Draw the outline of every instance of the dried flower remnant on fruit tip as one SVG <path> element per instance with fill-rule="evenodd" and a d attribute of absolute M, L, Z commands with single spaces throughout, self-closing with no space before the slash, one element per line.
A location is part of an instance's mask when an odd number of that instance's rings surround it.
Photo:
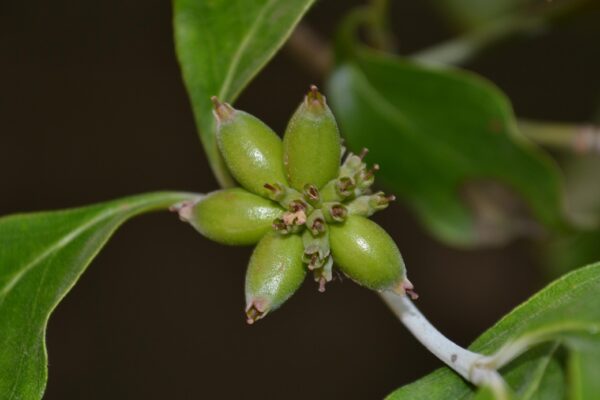
<path fill-rule="evenodd" d="M 215 96 L 211 96 L 211 100 L 213 104 L 213 113 L 218 122 L 222 122 L 229 119 L 233 117 L 235 110 L 232 106 L 227 103 L 222 102 Z"/>
<path fill-rule="evenodd" d="M 261 319 L 267 314 L 265 311 L 268 307 L 265 300 L 259 298 L 251 302 L 246 309 L 246 318 L 247 316 L 246 322 L 250 325 Z"/>
<path fill-rule="evenodd" d="M 409 296 L 412 300 L 415 300 L 419 298 L 419 296 L 414 289 L 414 285 L 406 277 L 404 280 L 400 282 L 397 286 L 391 289 L 391 291 L 399 295 L 405 295 Z"/>
<path fill-rule="evenodd" d="M 319 91 L 317 86 L 313 84 L 310 86 L 310 90 L 305 97 L 306 104 L 308 108 L 313 110 L 317 108 L 322 109 L 325 107 L 325 98 Z"/>
<path fill-rule="evenodd" d="M 179 217 L 182 222 L 189 222 L 192 218 L 193 213 L 193 209 L 197 201 L 193 200 L 187 200 L 182 202 L 175 204 L 169 207 L 169 211 L 177 213 Z"/>

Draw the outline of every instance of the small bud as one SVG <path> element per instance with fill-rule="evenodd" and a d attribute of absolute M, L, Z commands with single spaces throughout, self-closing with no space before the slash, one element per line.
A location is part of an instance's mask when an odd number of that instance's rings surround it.
<path fill-rule="evenodd" d="M 265 186 L 269 193 L 269 197 L 280 204 L 284 208 L 289 210 L 293 212 L 303 209 L 307 211 L 311 209 L 309 205 L 302 194 L 294 189 L 278 184 L 270 184 Z"/>
<path fill-rule="evenodd" d="M 269 200 L 251 193 L 241 188 L 233 188 L 212 192 L 195 203 L 188 203 L 183 205 L 177 210 L 181 218 L 188 222 L 203 235 L 212 240 L 229 245 L 249 245 L 258 242 L 270 229 L 273 219 L 282 216 L 283 210 L 276 204 Z"/>
<path fill-rule="evenodd" d="M 336 182 L 336 190 L 338 195 L 343 199 L 351 197 L 354 193 L 356 187 L 356 183 L 352 178 L 348 177 L 340 177 Z"/>
<path fill-rule="evenodd" d="M 216 96 L 211 96 L 211 100 L 213 104 L 213 113 L 218 122 L 221 122 L 233 118 L 235 111 L 228 103 L 221 103 Z"/>
<path fill-rule="evenodd" d="M 366 195 L 358 197 L 349 203 L 347 207 L 349 214 L 368 217 L 380 210 L 386 209 L 390 202 L 395 200 L 395 196 L 391 195 L 386 195 L 381 191 L 371 195 Z"/>
<path fill-rule="evenodd" d="M 303 248 L 302 240 L 299 235 L 281 236 L 274 233 L 269 233 L 262 238 L 256 247 L 251 257 L 247 271 L 245 287 L 246 295 L 246 312 L 248 323 L 252 323 L 279 307 L 299 288 L 305 277 L 306 270 L 302 262 Z"/>
<path fill-rule="evenodd" d="M 313 236 L 317 236 L 325 232 L 327 228 L 325 218 L 323 212 L 319 209 L 315 209 L 308 217 L 306 223 L 307 228 L 311 232 Z"/>
<path fill-rule="evenodd" d="M 363 161 L 363 159 L 368 152 L 367 148 L 363 148 L 363 149 L 359 155 L 356 155 L 352 153 L 349 153 L 343 163 L 340 169 L 340 176 L 353 176 L 361 170 L 366 168 L 366 164 Z"/>
<path fill-rule="evenodd" d="M 331 202 L 335 201 L 337 202 L 342 201 L 345 199 L 337 193 L 337 179 L 333 179 L 320 189 L 319 194 L 320 192 L 320 198 L 321 202 Z"/>
<path fill-rule="evenodd" d="M 370 204 L 371 196 L 367 195 L 363 195 L 365 196 L 360 196 L 350 202 L 347 206 L 348 213 L 352 215 L 358 215 L 362 216 L 367 217 L 371 216 L 375 211 Z"/>
<path fill-rule="evenodd" d="M 374 175 L 380 168 L 378 164 L 374 164 L 372 168 L 368 170 L 366 168 L 361 170 L 355 175 L 355 179 L 357 183 L 357 187 L 362 190 L 366 189 L 373 185 L 374 181 Z"/>
<path fill-rule="evenodd" d="M 213 100 L 215 106 L 214 114 L 217 120 L 217 126 L 216 133 L 218 146 L 227 166 L 234 177 L 244 188 L 258 195 L 267 195 L 268 190 L 264 187 L 265 183 L 270 183 L 274 182 L 283 183 L 287 182 L 283 165 L 283 149 L 281 140 L 270 128 L 257 118 L 243 111 L 235 110 L 228 104 L 221 103 L 217 99 Z"/>
<path fill-rule="evenodd" d="M 329 237 L 326 233 L 315 238 L 310 232 L 304 232 L 302 236 L 304 251 L 304 261 L 309 265 L 309 269 L 314 269 L 322 265 L 324 260 L 330 254 Z M 317 260 L 314 259 L 313 255 L 317 255 Z"/>
<path fill-rule="evenodd" d="M 327 222 L 344 222 L 348 214 L 348 210 L 343 204 L 335 202 L 329 203 L 324 203 L 323 208 L 325 217 Z"/>
<path fill-rule="evenodd" d="M 315 185 L 311 184 L 306 184 L 303 191 L 304 197 L 308 203 L 314 207 L 319 207 L 320 205 L 320 196 L 318 188 Z"/>
<path fill-rule="evenodd" d="M 386 209 L 389 203 L 396 200 L 395 195 L 386 195 L 381 191 L 369 196 L 369 204 L 373 209 L 377 210 L 381 210 Z"/>
<path fill-rule="evenodd" d="M 267 197 L 274 201 L 280 202 L 281 201 L 285 198 L 287 191 L 286 193 L 286 188 L 282 185 L 278 183 L 266 183 L 263 185 L 266 190 L 267 188 L 267 194 L 266 192 Z"/>
<path fill-rule="evenodd" d="M 326 283 L 332 281 L 333 259 L 330 254 L 326 260 L 322 267 L 318 268 L 313 271 L 313 275 L 315 280 L 319 285 L 318 291 L 322 293 L 325 292 Z"/>
<path fill-rule="evenodd" d="M 320 188 L 338 175 L 340 166 L 341 140 L 335 118 L 326 103 L 325 97 L 320 93 L 314 84 L 311 89 L 290 120 L 283 138 L 284 162 L 291 187 L 301 191 L 306 184 L 312 184 Z"/>
<path fill-rule="evenodd" d="M 406 280 L 405 266 L 397 246 L 389 235 L 378 224 L 364 217 L 354 215 L 348 217 L 344 224 L 330 225 L 330 243 L 333 256 L 336 263 L 342 272 L 358 283 L 371 289 L 380 291 L 390 289 L 394 289 L 403 284 Z"/>

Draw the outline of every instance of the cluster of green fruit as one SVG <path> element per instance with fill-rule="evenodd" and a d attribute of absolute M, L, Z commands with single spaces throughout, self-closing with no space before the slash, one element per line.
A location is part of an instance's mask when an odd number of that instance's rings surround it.
<path fill-rule="evenodd" d="M 415 294 L 407 278 L 403 261 L 397 246 L 384 229 L 367 218 L 377 211 L 386 208 L 395 197 L 371 191 L 377 164 L 369 170 L 363 160 L 366 150 L 359 155 L 349 153 L 341 164 L 343 149 L 336 121 L 322 94 L 313 86 L 291 119 L 282 141 L 268 126 L 252 115 L 235 109 L 213 97 L 215 116 L 217 120 L 217 140 L 220 151 L 231 173 L 242 187 L 214 191 L 196 202 L 178 205 L 179 214 L 203 235 L 218 242 L 231 245 L 249 245 L 258 243 L 250 259 L 246 277 L 246 313 L 248 323 L 253 323 L 281 305 L 299 288 L 308 271 L 312 271 L 320 291 L 324 291 L 326 282 L 331 281 L 334 263 L 343 273 L 358 283 L 374 290 L 393 290 L 400 294 Z"/>

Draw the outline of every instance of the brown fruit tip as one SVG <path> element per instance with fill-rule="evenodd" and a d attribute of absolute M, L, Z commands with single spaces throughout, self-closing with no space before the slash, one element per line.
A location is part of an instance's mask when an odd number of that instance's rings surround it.
<path fill-rule="evenodd" d="M 312 109 L 317 110 L 322 110 L 325 106 L 325 97 L 319 91 L 317 85 L 311 84 L 308 92 L 305 98 L 307 106 Z"/>
<path fill-rule="evenodd" d="M 255 300 L 250 303 L 246 309 L 245 314 L 246 312 L 246 320 L 247 324 L 251 325 L 260 319 L 261 319 L 267 314 L 265 301 L 260 300 Z"/>
<path fill-rule="evenodd" d="M 221 122 L 228 119 L 232 118 L 235 110 L 228 103 L 224 103 L 219 100 L 216 96 L 211 96 L 211 100 L 213 104 L 213 113 L 218 121 Z"/>

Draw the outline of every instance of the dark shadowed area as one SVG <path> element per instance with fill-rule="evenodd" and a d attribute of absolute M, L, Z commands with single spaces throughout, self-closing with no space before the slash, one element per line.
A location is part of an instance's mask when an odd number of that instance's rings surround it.
<path fill-rule="evenodd" d="M 48 329 L 49 377 L 46 399 L 162 399 L 197 398 L 376 399 L 442 365 L 422 348 L 393 316 L 376 295 L 347 280 L 333 282 L 323 295 L 310 280 L 283 308 L 253 326 L 247 326 L 243 314 L 243 279 L 250 248 L 230 248 L 207 241 L 175 217 L 165 213 L 145 216 L 126 224 L 114 237 L 51 317 Z M 120 0 L 0 2 L 0 214 L 71 207 L 143 192 L 165 189 L 207 192 L 217 188 L 200 145 L 174 53 L 171 31 L 171 6 L 168 0 L 124 1 Z M 403 204 L 395 204 L 376 218 L 394 237 L 404 255 L 411 278 L 421 296 L 417 304 L 439 329 L 464 346 L 545 283 L 544 274 L 524 240 L 502 248 L 467 252 L 448 248 L 429 238 Z M 487 52 L 469 67 L 494 80 L 509 96 L 520 116 L 571 121 L 588 121 L 598 107 L 600 58 L 597 48 L 600 37 L 597 13 L 551 32 Z M 257 115 L 280 133 L 309 85 L 315 79 L 283 50 L 245 91 L 236 106 Z M 406 54 L 451 36 L 451 29 L 427 2 L 396 1 L 391 15 L 402 53 Z M 329 38 L 341 15 L 351 7 L 351 2 L 319 1 L 308 16 L 308 23 Z"/>

